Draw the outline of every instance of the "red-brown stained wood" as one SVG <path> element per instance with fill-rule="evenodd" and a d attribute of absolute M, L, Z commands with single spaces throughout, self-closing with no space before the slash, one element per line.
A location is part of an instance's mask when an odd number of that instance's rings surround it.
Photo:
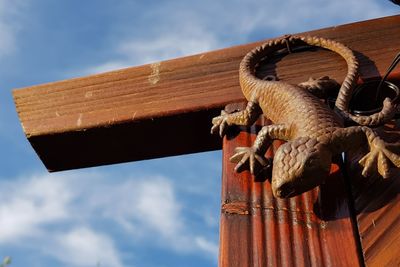
<path fill-rule="evenodd" d="M 192 56 L 81 78 L 35 86 L 14 91 L 13 94 L 18 114 L 25 133 L 33 147 L 46 166 L 51 171 L 93 166 L 216 149 L 220 148 L 219 138 L 209 135 L 210 120 L 228 103 L 244 100 L 238 82 L 238 70 L 239 62 L 246 53 L 263 42 L 256 42 Z M 361 64 L 361 76 L 366 79 L 383 74 L 400 45 L 400 15 L 385 18 L 313 31 L 307 34 L 335 39 L 342 42 L 355 50 Z M 276 74 L 281 80 L 295 83 L 306 80 L 311 76 L 321 76 L 328 75 L 341 82 L 346 71 L 346 63 L 334 53 L 319 50 L 313 52 L 295 53 L 259 71 Z"/>
<path fill-rule="evenodd" d="M 235 146 L 251 146 L 255 136 L 255 127 L 251 127 L 250 132 L 243 131 L 233 138 L 224 138 L 223 149 L 223 164 L 220 239 L 220 248 L 219 267 L 230 267 L 301 266 L 360 266 L 360 259 L 358 253 L 356 239 L 348 206 L 348 197 L 338 165 L 332 165 L 331 174 L 324 185 L 311 191 L 290 199 L 275 199 L 272 194 L 269 180 L 263 181 L 255 181 L 248 171 L 238 174 L 233 171 L 235 164 L 229 162 L 229 157 L 233 156 Z M 267 151 L 267 155 L 272 156 L 272 150 Z M 279 143 L 274 143 L 274 149 L 278 147 Z"/>
<path fill-rule="evenodd" d="M 363 147 L 358 153 L 354 152 L 348 154 L 348 159 L 347 163 L 349 176 L 352 183 L 352 193 L 354 197 L 354 204 L 362 248 L 365 260 L 366 267 L 383 267 L 400 266 L 400 259 L 399 255 L 400 247 L 400 169 L 393 169 L 391 175 L 388 179 L 384 179 L 380 176 L 376 175 L 372 177 L 365 178 L 360 175 L 361 170 L 358 161 L 367 151 L 367 147 Z M 400 142 L 400 121 L 396 120 L 377 130 L 384 138 L 388 142 Z"/>

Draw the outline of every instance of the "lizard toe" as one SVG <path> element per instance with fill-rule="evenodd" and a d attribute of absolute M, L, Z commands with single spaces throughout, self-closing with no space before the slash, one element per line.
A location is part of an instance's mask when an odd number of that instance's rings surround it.
<path fill-rule="evenodd" d="M 383 178 L 388 178 L 389 176 L 390 163 L 387 157 L 386 157 L 383 152 L 379 153 L 378 159 L 377 164 L 378 162 L 378 171 Z"/>
<path fill-rule="evenodd" d="M 230 156 L 230 161 L 237 164 L 235 168 L 235 172 L 240 172 L 249 169 L 252 175 L 256 174 L 260 172 L 260 170 L 269 164 L 268 160 L 264 158 L 264 156 L 257 154 L 257 153 L 253 147 L 237 147 L 235 150 L 236 153 L 231 157 Z"/>
<path fill-rule="evenodd" d="M 386 147 L 384 142 L 376 142 L 369 153 L 362 158 L 359 162 L 364 168 L 362 174 L 364 176 L 368 176 L 372 175 L 377 172 L 384 178 L 388 178 L 390 175 L 390 169 L 392 165 L 397 166 L 395 167 L 400 167 L 400 156 L 396 154 L 391 151 Z"/>
<path fill-rule="evenodd" d="M 359 164 L 363 166 L 362 174 L 365 178 L 366 177 L 373 175 L 375 173 L 376 173 L 377 154 L 378 153 L 373 152 L 370 152 L 364 156 L 360 161 L 359 159 Z"/>

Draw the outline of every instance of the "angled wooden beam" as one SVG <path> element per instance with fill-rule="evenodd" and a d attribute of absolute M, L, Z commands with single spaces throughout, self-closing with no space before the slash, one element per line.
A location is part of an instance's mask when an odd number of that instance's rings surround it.
<path fill-rule="evenodd" d="M 26 136 L 50 172 L 54 171 L 92 166 L 218 149 L 222 146 L 219 138 L 209 134 L 210 121 L 226 104 L 243 100 L 238 81 L 238 66 L 243 56 L 250 50 L 263 42 L 256 42 L 192 56 L 75 79 L 57 82 L 15 90 L 13 94 L 18 114 Z M 366 79 L 379 76 L 384 72 L 400 46 L 400 15 L 313 31 L 306 34 L 326 37 L 340 41 L 355 50 L 361 63 L 361 76 Z M 341 82 L 346 71 L 346 64 L 339 57 L 329 52 L 320 50 L 311 52 L 295 53 L 278 62 L 269 65 L 261 71 L 277 74 L 281 80 L 296 83 L 308 79 L 310 75 L 317 76 L 329 75 Z"/>

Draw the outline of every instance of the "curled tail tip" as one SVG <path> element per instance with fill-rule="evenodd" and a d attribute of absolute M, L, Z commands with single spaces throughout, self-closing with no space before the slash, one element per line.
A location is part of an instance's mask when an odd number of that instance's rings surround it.
<path fill-rule="evenodd" d="M 388 97 L 386 97 L 383 102 L 383 106 L 384 108 L 388 108 L 392 109 L 390 108 L 395 108 L 395 104 L 393 103 L 392 99 L 391 99 Z"/>

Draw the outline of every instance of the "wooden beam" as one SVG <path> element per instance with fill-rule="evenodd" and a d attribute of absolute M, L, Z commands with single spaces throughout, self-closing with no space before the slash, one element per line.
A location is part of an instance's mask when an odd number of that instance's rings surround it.
<path fill-rule="evenodd" d="M 256 42 L 192 56 L 75 79 L 57 82 L 15 90 L 13 94 L 18 114 L 26 136 L 48 169 L 54 171 L 137 160 L 217 149 L 221 147 L 220 138 L 209 135 L 210 121 L 227 103 L 243 101 L 238 81 L 238 66 L 243 56 L 250 50 L 263 42 Z M 361 63 L 361 74 L 365 79 L 379 76 L 384 72 L 400 46 L 400 15 L 313 31 L 306 34 L 331 38 L 342 42 L 355 50 Z M 292 54 L 279 61 L 262 68 L 262 72 L 275 74 L 282 80 L 295 83 L 306 80 L 312 75 L 316 77 L 327 74 L 341 82 L 346 71 L 345 62 L 335 54 L 325 51 L 320 50 Z"/>

